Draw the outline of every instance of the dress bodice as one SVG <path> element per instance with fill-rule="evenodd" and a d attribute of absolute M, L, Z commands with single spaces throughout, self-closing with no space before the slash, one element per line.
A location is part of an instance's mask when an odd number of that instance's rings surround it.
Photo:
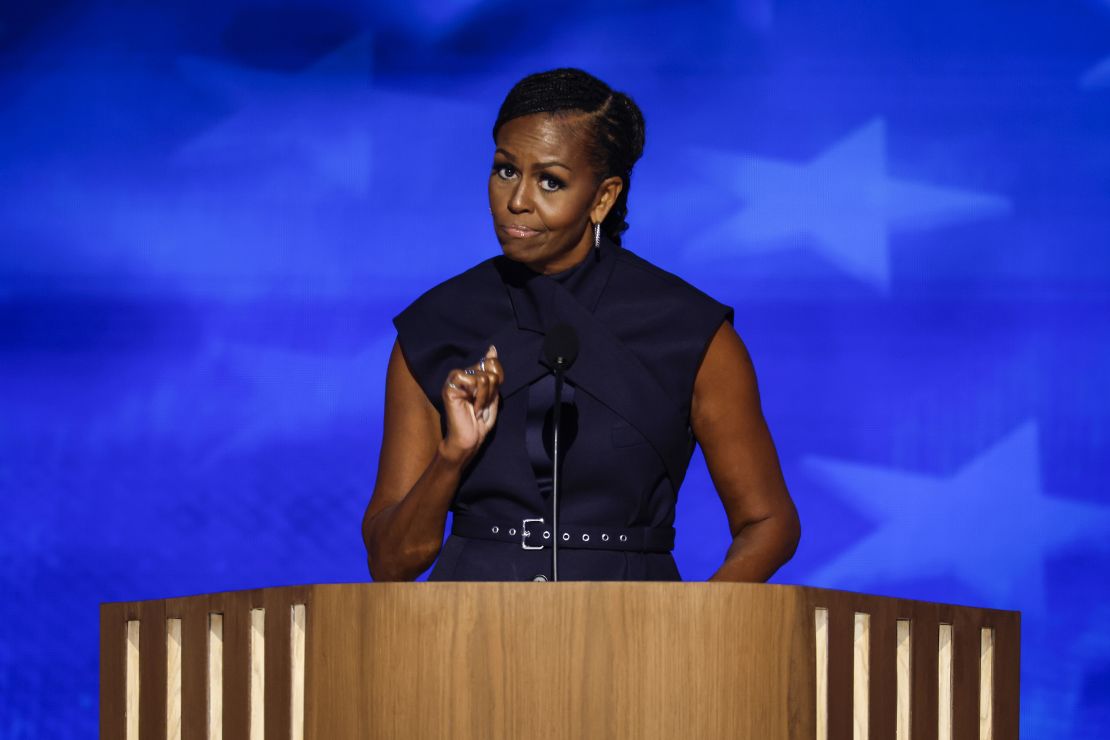
<path fill-rule="evenodd" d="M 562 454 L 559 525 L 605 526 L 653 533 L 673 527 L 675 501 L 695 444 L 689 423 L 693 382 L 708 342 L 723 320 L 732 320 L 732 309 L 605 238 L 600 249 L 564 272 L 545 276 L 503 256 L 491 258 L 429 290 L 393 319 L 409 368 L 443 418 L 441 387 L 451 369 L 475 363 L 493 343 L 505 370 L 498 421 L 464 474 L 451 508 L 454 516 L 503 523 L 515 531 L 523 520 L 549 516 L 550 477 L 550 419 L 555 387 L 542 350 L 545 332 L 556 323 L 569 323 L 579 335 L 579 355 L 567 372 L 560 436 Z M 451 536 L 431 577 L 490 580 L 531 578 L 550 555 L 504 542 L 454 542 Z M 668 552 L 599 551 L 578 541 L 579 549 L 560 551 L 560 577 L 623 579 L 679 577 Z"/>

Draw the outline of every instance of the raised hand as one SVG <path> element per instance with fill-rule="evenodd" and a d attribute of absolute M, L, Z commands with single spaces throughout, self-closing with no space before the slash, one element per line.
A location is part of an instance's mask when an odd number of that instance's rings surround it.
<path fill-rule="evenodd" d="M 504 379 L 504 370 L 498 358 L 496 347 L 491 345 L 485 356 L 477 363 L 468 367 L 454 369 L 448 375 L 442 390 L 442 394 L 447 420 L 447 432 L 440 449 L 443 453 L 455 459 L 468 460 L 479 450 L 487 435 L 496 422 L 500 404 L 499 388 Z"/>

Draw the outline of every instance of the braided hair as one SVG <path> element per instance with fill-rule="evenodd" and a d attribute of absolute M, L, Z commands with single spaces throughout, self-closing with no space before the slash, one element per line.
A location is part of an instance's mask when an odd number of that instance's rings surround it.
<path fill-rule="evenodd" d="M 623 184 L 620 194 L 602 224 L 602 230 L 615 244 L 621 244 L 621 234 L 629 227 L 625 220 L 632 168 L 642 154 L 645 142 L 645 129 L 643 116 L 638 106 L 628 95 L 611 89 L 608 85 L 583 70 L 575 68 L 561 68 L 528 75 L 514 85 L 501 105 L 493 130 L 494 140 L 503 124 L 514 118 L 544 112 L 553 113 L 584 114 L 585 119 L 581 122 L 588 148 L 588 157 L 599 177 L 598 181 L 611 176 L 620 176 Z"/>

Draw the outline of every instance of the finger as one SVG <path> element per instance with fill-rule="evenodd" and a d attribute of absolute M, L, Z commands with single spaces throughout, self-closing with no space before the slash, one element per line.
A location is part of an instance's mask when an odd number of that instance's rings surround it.
<path fill-rule="evenodd" d="M 472 400 L 475 394 L 477 385 L 476 376 L 466 374 L 460 369 L 455 369 L 450 372 L 444 387 L 444 393 L 452 398 L 467 400 Z"/>
<path fill-rule="evenodd" d="M 500 361 L 495 357 L 485 357 L 483 364 L 485 372 L 494 376 L 496 380 L 497 385 L 500 385 L 504 378 L 504 368 Z"/>
<path fill-rule="evenodd" d="M 487 415 L 486 419 L 489 425 L 492 425 L 496 421 L 500 405 L 500 396 L 495 395 L 492 402 L 487 409 Z"/>
<path fill-rule="evenodd" d="M 483 359 L 485 360 L 485 370 L 495 369 L 503 380 L 504 374 L 504 369 L 499 357 L 497 349 L 495 345 L 490 345 Z"/>
<path fill-rule="evenodd" d="M 476 388 L 474 400 L 474 408 L 476 414 L 480 413 L 487 405 L 490 397 L 490 389 L 491 385 L 489 375 L 485 373 L 472 376 L 476 382 Z"/>

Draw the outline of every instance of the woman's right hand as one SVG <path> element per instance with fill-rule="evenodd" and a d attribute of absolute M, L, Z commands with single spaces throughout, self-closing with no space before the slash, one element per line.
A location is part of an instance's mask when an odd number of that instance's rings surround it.
<path fill-rule="evenodd" d="M 447 418 L 447 433 L 440 445 L 440 453 L 449 459 L 466 463 L 477 453 L 497 419 L 500 403 L 499 388 L 504 379 L 504 370 L 498 358 L 496 347 L 491 345 L 485 356 L 477 363 L 466 368 L 456 368 L 449 373 L 442 389 L 442 397 Z"/>

